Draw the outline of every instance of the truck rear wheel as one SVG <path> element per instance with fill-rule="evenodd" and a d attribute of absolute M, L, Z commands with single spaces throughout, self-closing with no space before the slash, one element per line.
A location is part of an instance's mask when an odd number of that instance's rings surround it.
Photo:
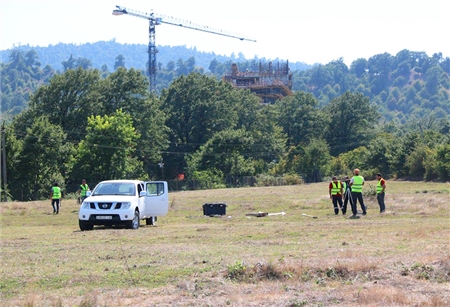
<path fill-rule="evenodd" d="M 147 218 L 146 219 L 146 225 L 155 225 L 157 220 L 157 217 L 151 216 L 153 217 Z"/>

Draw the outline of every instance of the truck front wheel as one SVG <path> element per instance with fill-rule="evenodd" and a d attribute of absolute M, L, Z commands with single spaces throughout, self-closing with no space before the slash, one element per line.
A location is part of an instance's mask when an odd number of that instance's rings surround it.
<path fill-rule="evenodd" d="M 93 224 L 90 223 L 85 221 L 79 220 L 79 227 L 81 231 L 86 231 L 93 230 Z"/>
<path fill-rule="evenodd" d="M 140 222 L 139 217 L 139 213 L 136 209 L 134 216 L 132 220 L 128 222 L 127 227 L 127 228 L 136 230 L 137 228 L 138 230 Z"/>

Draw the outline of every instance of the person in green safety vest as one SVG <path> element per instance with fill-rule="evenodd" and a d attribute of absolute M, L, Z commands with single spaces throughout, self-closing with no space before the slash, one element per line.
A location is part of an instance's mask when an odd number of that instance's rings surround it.
<path fill-rule="evenodd" d="M 59 183 L 55 182 L 51 190 L 50 194 L 51 204 L 53 208 L 53 214 L 59 214 L 60 204 L 60 200 L 62 195 L 61 190 L 58 186 L 58 184 Z"/>
<path fill-rule="evenodd" d="M 360 173 L 359 169 L 355 169 L 354 172 L 354 176 L 351 178 L 350 183 L 351 188 L 352 192 L 352 201 L 353 199 L 352 208 L 353 218 L 357 216 L 357 202 L 359 201 L 362 210 L 362 214 L 366 216 L 366 207 L 364 204 L 362 192 L 364 183 L 364 179 L 360 174 Z"/>
<path fill-rule="evenodd" d="M 379 173 L 376 175 L 377 179 L 377 186 L 376 191 L 377 195 L 377 199 L 380 209 L 380 213 L 384 213 L 385 211 L 385 204 L 384 200 L 385 196 L 386 185 L 385 181 L 380 173 Z"/>
<path fill-rule="evenodd" d="M 80 199 L 80 203 L 82 203 L 87 196 L 86 195 L 87 191 L 90 191 L 90 189 L 88 185 L 87 184 L 85 179 L 82 179 L 81 184 L 78 190 L 78 192 Z"/>
<path fill-rule="evenodd" d="M 338 181 L 337 177 L 333 176 L 332 180 L 329 185 L 329 195 L 331 200 L 334 207 L 335 216 L 339 214 L 339 209 L 340 207 L 344 216 L 346 214 L 343 210 L 342 195 L 343 197 L 343 187 L 342 182 Z M 338 206 L 339 203 L 339 208 Z"/>

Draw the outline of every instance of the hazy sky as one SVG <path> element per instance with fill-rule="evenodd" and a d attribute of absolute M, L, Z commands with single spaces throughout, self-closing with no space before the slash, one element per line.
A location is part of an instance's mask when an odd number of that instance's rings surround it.
<path fill-rule="evenodd" d="M 148 0 L 144 1 L 120 0 L 46 0 L 1 0 L 1 24 L 0 49 L 5 50 L 19 45 L 44 46 L 61 42 L 79 44 L 116 39 L 118 43 L 149 44 L 148 20 L 130 16 L 112 16 L 112 10 L 118 5 L 137 10 L 157 13 L 190 21 L 194 23 L 240 34 L 245 37 L 256 39 L 256 43 L 229 38 L 165 24 L 157 26 L 155 38 L 157 45 L 196 47 L 198 51 L 214 52 L 221 55 L 242 54 L 249 59 L 255 56 L 271 59 L 279 58 L 293 62 L 318 63 L 326 63 L 342 57 L 347 64 L 358 58 L 368 58 L 376 54 L 387 52 L 393 55 L 403 49 L 426 52 L 429 56 L 437 52 L 442 52 L 444 57 L 450 57 L 450 0 Z"/>

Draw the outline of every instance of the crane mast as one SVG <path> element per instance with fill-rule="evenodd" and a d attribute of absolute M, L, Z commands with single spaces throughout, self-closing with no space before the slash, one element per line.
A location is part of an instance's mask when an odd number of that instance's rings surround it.
<path fill-rule="evenodd" d="M 149 21 L 149 39 L 148 52 L 149 56 L 148 61 L 148 69 L 150 85 L 149 92 L 155 92 L 156 88 L 156 55 L 158 51 L 156 47 L 155 36 L 155 31 L 156 25 L 159 25 L 163 23 L 186 28 L 227 37 L 234 38 L 244 41 L 256 42 L 256 40 L 251 39 L 240 36 L 237 34 L 209 27 L 196 24 L 189 21 L 154 13 L 155 12 L 149 13 L 143 12 L 127 8 L 120 6 L 116 6 L 117 9 L 113 10 L 113 15 L 118 16 L 128 14 L 128 15 L 145 19 Z"/>

